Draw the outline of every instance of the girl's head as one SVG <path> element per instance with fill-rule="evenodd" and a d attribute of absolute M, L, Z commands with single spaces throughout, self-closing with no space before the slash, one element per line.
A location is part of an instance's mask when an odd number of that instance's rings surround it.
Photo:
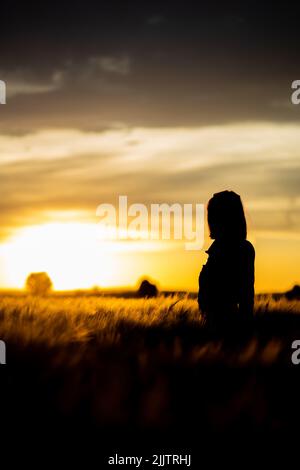
<path fill-rule="evenodd" d="M 213 239 L 240 239 L 238 240 L 246 239 L 247 235 L 247 225 L 243 207 L 240 196 L 234 192 L 228 190 L 217 193 L 215 193 L 208 203 L 207 212 L 208 224 L 210 232 L 210 237 Z"/>

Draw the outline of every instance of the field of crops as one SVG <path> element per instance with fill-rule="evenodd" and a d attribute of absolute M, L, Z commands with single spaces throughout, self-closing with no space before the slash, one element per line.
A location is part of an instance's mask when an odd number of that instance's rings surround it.
<path fill-rule="evenodd" d="M 298 405 L 300 393 L 299 369 L 291 362 L 291 343 L 300 337 L 300 302 L 276 301 L 269 299 L 256 301 L 254 330 L 240 336 L 237 332 L 225 337 L 212 336 L 206 329 L 195 300 L 186 296 L 159 297 L 154 299 L 128 299 L 96 296 L 56 297 L 5 296 L 0 299 L 0 338 L 6 342 L 6 365 L 0 366 L 2 410 L 1 421 L 9 428 L 25 434 L 29 421 L 35 430 L 53 429 L 62 433 L 90 433 L 104 437 L 138 435 L 175 436 L 179 439 L 204 435 L 222 436 L 227 433 L 257 431 L 265 433 L 290 431 L 300 412 Z"/>

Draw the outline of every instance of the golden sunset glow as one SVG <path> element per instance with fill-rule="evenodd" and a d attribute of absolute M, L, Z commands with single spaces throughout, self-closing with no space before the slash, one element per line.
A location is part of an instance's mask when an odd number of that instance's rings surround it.
<path fill-rule="evenodd" d="M 249 236 L 256 248 L 256 291 L 281 291 L 289 288 L 300 279 L 299 265 L 300 239 L 298 234 L 300 201 L 295 175 L 298 168 L 299 128 L 298 124 L 245 123 L 194 128 L 142 128 L 130 129 L 122 128 L 100 132 L 87 132 L 67 129 L 47 130 L 16 136 L 0 136 L 0 149 L 3 155 L 0 166 L 3 176 L 4 211 L 2 216 L 0 254 L 0 282 L 2 287 L 22 287 L 28 274 L 35 271 L 48 271 L 56 289 L 89 288 L 93 286 L 134 286 L 141 276 L 148 275 L 157 281 L 162 288 L 196 290 L 199 270 L 206 258 L 205 250 L 210 242 L 206 229 L 205 247 L 199 252 L 186 252 L 183 244 L 172 241 L 130 240 L 104 240 L 96 213 L 99 203 L 111 203 L 117 208 L 119 194 L 128 195 L 128 204 L 141 203 L 147 205 L 154 203 L 206 203 L 214 192 L 230 188 L 241 194 L 248 219 Z"/>
<path fill-rule="evenodd" d="M 210 241 L 207 236 L 203 249 L 199 252 L 185 250 L 183 242 L 140 240 L 108 240 L 103 227 L 95 223 L 72 223 L 49 223 L 17 229 L 12 237 L 1 244 L 0 255 L 1 268 L 0 280 L 3 287 L 23 288 L 28 273 L 46 271 L 53 281 L 55 289 L 59 290 L 83 288 L 100 287 L 134 286 L 143 275 L 148 275 L 165 288 L 187 289 L 196 290 L 199 267 L 206 261 L 205 249 L 209 246 Z M 262 291 L 283 290 L 298 280 L 300 261 L 300 237 L 284 232 L 277 234 L 270 232 L 252 232 L 250 238 L 256 247 L 257 254 L 256 277 L 257 290 Z M 184 277 L 176 267 L 183 266 Z"/>
<path fill-rule="evenodd" d="M 94 286 L 104 287 L 126 285 L 134 285 L 143 272 L 141 254 L 171 249 L 162 244 L 144 240 L 140 241 L 128 241 L 108 240 L 105 234 L 105 230 L 100 224 L 74 223 L 49 223 L 41 225 L 33 226 L 17 230 L 14 236 L 1 246 L 0 255 L 2 268 L 1 275 L 1 280 L 4 286 L 22 288 L 29 273 L 45 271 L 49 274 L 54 283 L 54 287 L 59 290 L 79 288 L 90 288 Z"/>
<path fill-rule="evenodd" d="M 97 242 L 96 227 L 92 225 L 76 223 L 69 224 L 49 224 L 21 229 L 13 238 L 1 246 L 1 257 L 4 262 L 5 280 L 9 286 L 20 287 L 24 285 L 26 277 L 30 272 L 43 271 L 48 272 L 56 289 L 87 288 L 97 284 L 107 286 L 113 283 L 116 272 L 116 258 L 113 250 L 104 249 L 101 243 Z"/>

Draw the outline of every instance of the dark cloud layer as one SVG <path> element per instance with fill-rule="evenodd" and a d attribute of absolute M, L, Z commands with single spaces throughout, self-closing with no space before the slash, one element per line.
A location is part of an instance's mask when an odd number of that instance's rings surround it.
<path fill-rule="evenodd" d="M 120 122 L 130 126 L 193 126 L 250 120 L 299 121 L 300 108 L 289 104 L 292 81 L 300 77 L 299 63 L 300 33 L 299 26 L 300 8 L 297 4 L 250 1 L 212 5 L 200 1 L 128 2 L 114 0 L 110 2 L 6 2 L 1 8 L 0 55 L 0 76 L 6 80 L 11 96 L 5 109 L 1 108 L 0 131 L 5 132 L 20 132 L 43 127 L 75 127 L 85 129 L 100 129 Z"/>

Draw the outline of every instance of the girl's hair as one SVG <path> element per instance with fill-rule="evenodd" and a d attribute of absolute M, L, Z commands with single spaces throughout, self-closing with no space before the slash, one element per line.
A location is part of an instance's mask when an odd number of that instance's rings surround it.
<path fill-rule="evenodd" d="M 246 220 L 242 203 L 240 196 L 234 192 L 226 190 L 218 193 L 215 193 L 208 203 L 207 212 L 208 224 L 210 232 L 210 236 L 212 239 L 229 238 L 242 240 L 247 238 L 247 227 Z"/>

